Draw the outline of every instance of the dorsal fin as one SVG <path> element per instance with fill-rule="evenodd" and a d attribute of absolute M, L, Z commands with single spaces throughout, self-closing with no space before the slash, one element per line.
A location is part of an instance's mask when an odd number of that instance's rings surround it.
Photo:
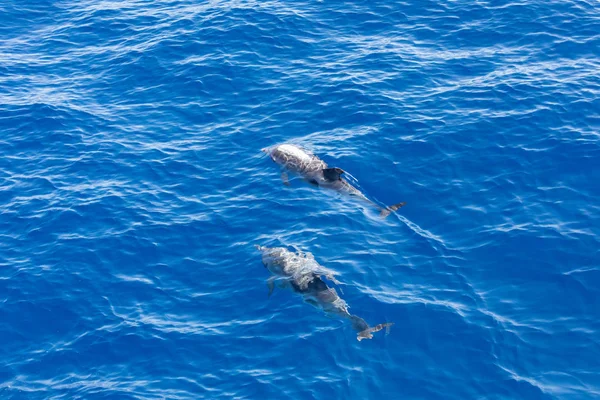
<path fill-rule="evenodd" d="M 336 181 L 341 179 L 341 175 L 345 172 L 340 168 L 334 167 L 336 168 L 327 168 L 323 169 L 323 174 L 325 179 L 329 181 Z"/>

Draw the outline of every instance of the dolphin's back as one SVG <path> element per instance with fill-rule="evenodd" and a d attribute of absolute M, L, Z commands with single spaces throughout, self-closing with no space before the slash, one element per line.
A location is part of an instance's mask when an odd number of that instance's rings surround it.
<path fill-rule="evenodd" d="M 299 293 L 308 294 L 313 294 L 329 290 L 329 288 L 323 280 L 318 275 L 314 274 L 310 274 L 304 281 L 292 281 L 291 283 L 294 290 Z"/>

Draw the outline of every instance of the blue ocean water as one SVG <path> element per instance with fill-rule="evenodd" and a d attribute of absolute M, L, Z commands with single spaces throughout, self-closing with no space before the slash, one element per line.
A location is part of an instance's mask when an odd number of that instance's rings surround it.
<path fill-rule="evenodd" d="M 472 1 L 213 1 L 1 0 L 0 15 L 0 399 L 10 399 L 367 398 L 410 399 L 592 399 L 600 397 L 600 8 L 594 0 Z M 395 322 L 391 332 L 359 343 L 351 326 L 304 303 L 296 293 L 278 289 L 268 298 L 267 276 L 254 245 L 293 246 L 312 253 L 323 266 L 336 271 L 351 311 L 371 323 Z M 259 149 L 283 142 L 297 143 L 351 174 L 351 180 L 371 198 L 385 204 L 407 201 L 407 205 L 384 220 L 363 204 L 293 179 L 289 188 L 281 183 L 278 169 Z"/>

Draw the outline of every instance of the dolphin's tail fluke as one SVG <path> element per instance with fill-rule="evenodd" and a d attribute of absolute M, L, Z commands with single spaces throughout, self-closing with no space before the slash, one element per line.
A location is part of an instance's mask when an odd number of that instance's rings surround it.
<path fill-rule="evenodd" d="M 400 203 L 399 203 L 389 206 L 386 207 L 381 210 L 380 215 L 383 218 L 385 218 L 393 212 L 406 205 L 406 202 L 402 202 Z"/>
<path fill-rule="evenodd" d="M 377 332 L 383 329 L 384 328 L 386 328 L 386 334 L 389 333 L 390 327 L 394 324 L 392 323 L 382 323 L 384 324 L 379 324 L 373 327 L 368 328 L 362 331 L 358 332 L 357 336 L 357 340 L 360 341 L 364 339 L 370 339 L 373 337 L 372 333 Z"/>
<path fill-rule="evenodd" d="M 370 339 L 373 337 L 372 333 L 377 332 L 385 328 L 388 333 L 390 328 L 393 323 L 388 323 L 378 324 L 377 326 L 371 327 L 361 318 L 355 315 L 349 315 L 349 318 L 352 324 L 353 329 L 357 330 L 357 340 L 360 341 L 364 339 Z"/>

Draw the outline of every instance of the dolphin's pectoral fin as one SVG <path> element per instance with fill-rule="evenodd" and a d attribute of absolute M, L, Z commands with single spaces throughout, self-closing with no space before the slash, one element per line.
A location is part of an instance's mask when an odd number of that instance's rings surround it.
<path fill-rule="evenodd" d="M 340 168 L 335 167 L 337 168 L 327 168 L 323 169 L 323 175 L 326 180 L 331 181 L 336 181 L 341 179 L 341 175 L 345 172 Z"/>
<path fill-rule="evenodd" d="M 276 278 L 274 277 L 270 277 L 267 281 L 267 285 L 269 290 L 268 295 L 269 298 L 272 294 L 274 290 L 275 282 Z"/>
<path fill-rule="evenodd" d="M 288 173 L 284 171 L 284 172 L 281 173 L 281 180 L 282 180 L 284 185 L 286 186 L 290 186 L 289 177 L 288 178 Z"/>
<path fill-rule="evenodd" d="M 393 212 L 406 205 L 406 202 L 402 202 L 383 208 L 380 213 L 380 217 L 385 218 Z"/>
<path fill-rule="evenodd" d="M 285 281 L 278 280 L 277 283 L 277 287 L 283 289 L 285 289 L 288 285 L 289 283 Z"/>
<path fill-rule="evenodd" d="M 318 302 L 313 299 L 305 299 L 305 302 L 315 307 L 318 307 L 319 306 Z"/>

